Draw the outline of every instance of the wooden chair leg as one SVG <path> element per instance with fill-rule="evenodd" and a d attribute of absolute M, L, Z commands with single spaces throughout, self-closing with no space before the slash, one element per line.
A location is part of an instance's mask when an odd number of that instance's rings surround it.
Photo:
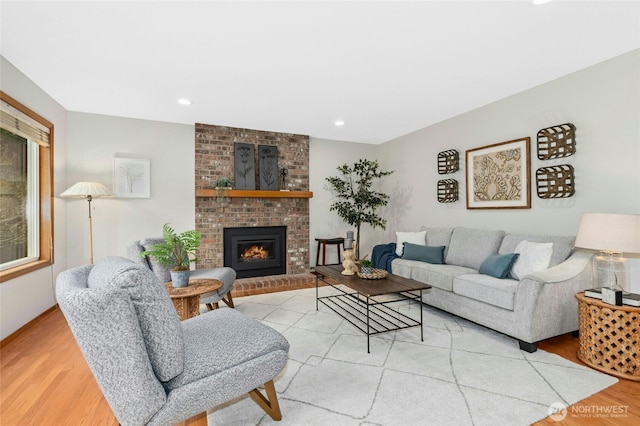
<path fill-rule="evenodd" d="M 264 384 L 266 394 L 266 398 L 257 388 L 249 392 L 250 397 L 274 420 L 278 421 L 282 419 L 282 417 L 273 381 L 272 380 Z"/>
<path fill-rule="evenodd" d="M 231 291 L 229 291 L 222 299 L 228 307 L 233 308 L 234 308 L 234 305 L 231 293 Z"/>
<path fill-rule="evenodd" d="M 234 305 L 232 297 L 230 290 L 221 300 L 230 308 L 234 308 Z M 207 303 L 206 305 L 209 311 L 220 308 L 219 307 L 218 301 L 213 303 Z"/>
<path fill-rule="evenodd" d="M 183 426 L 181 425 L 188 426 L 206 426 L 208 425 L 207 416 L 207 412 L 205 411 L 188 419 L 183 422 L 182 422 L 177 425 Z"/>

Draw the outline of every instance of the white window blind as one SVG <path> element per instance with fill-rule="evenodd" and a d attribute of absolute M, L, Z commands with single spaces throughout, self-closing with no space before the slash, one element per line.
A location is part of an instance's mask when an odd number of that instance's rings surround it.
<path fill-rule="evenodd" d="M 4 101 L 0 101 L 0 121 L 1 127 L 15 134 L 37 143 L 42 146 L 49 147 L 49 128 L 43 125 Z"/>

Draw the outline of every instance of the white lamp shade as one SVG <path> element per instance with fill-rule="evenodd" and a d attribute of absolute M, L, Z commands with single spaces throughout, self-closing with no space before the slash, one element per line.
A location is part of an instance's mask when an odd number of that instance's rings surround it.
<path fill-rule="evenodd" d="M 640 215 L 624 214 L 602 214 L 591 213 L 587 214 L 583 214 L 579 227 L 575 243 L 575 247 L 604 251 L 608 251 L 632 253 L 640 253 Z"/>
<path fill-rule="evenodd" d="M 90 196 L 93 198 L 108 197 L 113 197 L 114 195 L 110 190 L 100 183 L 94 182 L 78 182 L 68 189 L 61 194 L 61 197 L 76 198 L 86 198 Z"/>

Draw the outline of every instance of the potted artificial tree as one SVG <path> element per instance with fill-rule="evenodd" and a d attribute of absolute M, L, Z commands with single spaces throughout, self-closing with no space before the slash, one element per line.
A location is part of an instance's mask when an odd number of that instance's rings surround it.
<path fill-rule="evenodd" d="M 167 224 L 163 224 L 163 233 L 164 243 L 155 244 L 141 254 L 143 256 L 150 256 L 156 259 L 159 264 L 164 267 L 170 269 L 171 278 L 174 287 L 184 287 L 188 285 L 190 273 L 190 263 L 196 261 L 195 253 L 201 242 L 202 237 L 201 233 L 194 230 L 190 230 L 179 234 Z"/>
<path fill-rule="evenodd" d="M 386 220 L 377 215 L 376 211 L 378 207 L 387 205 L 389 196 L 383 193 L 374 191 L 372 187 L 374 180 L 392 174 L 394 171 L 380 171 L 378 161 L 373 161 L 360 159 L 352 167 L 345 164 L 336 168 L 343 176 L 326 178 L 334 192 L 337 199 L 330 207 L 330 211 L 335 211 L 348 224 L 356 227 L 356 240 L 355 253 L 356 259 L 360 260 L 360 232 L 362 224 L 370 224 L 373 228 L 380 227 L 385 230 Z"/>

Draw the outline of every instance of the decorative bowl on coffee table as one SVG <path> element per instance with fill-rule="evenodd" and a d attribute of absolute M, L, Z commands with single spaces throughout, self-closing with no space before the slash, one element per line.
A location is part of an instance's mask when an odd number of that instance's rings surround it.
<path fill-rule="evenodd" d="M 374 268 L 361 268 L 361 270 L 357 272 L 358 277 L 365 279 L 381 279 L 386 278 L 386 277 L 388 273 L 386 270 Z"/>

